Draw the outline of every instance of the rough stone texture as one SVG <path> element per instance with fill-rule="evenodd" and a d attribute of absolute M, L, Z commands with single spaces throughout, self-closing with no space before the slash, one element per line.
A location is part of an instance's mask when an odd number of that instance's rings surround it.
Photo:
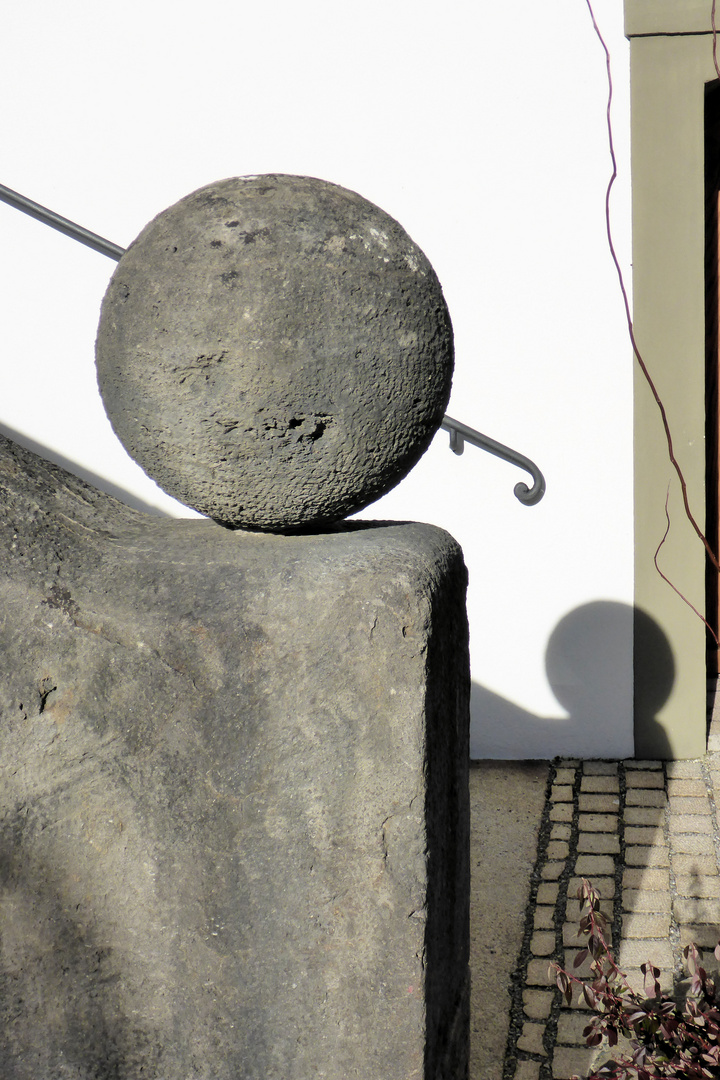
<path fill-rule="evenodd" d="M 451 325 L 441 288 L 429 262 L 396 221 L 355 193 L 315 178 L 274 175 L 223 180 L 193 193 L 156 217 L 122 257 L 104 299 L 97 344 L 99 386 L 112 424 L 130 454 L 170 495 L 220 521 L 251 528 L 282 531 L 327 524 L 363 507 L 395 485 L 420 458 L 440 425 L 449 396 L 453 358 Z"/>
<path fill-rule="evenodd" d="M 456 1080 L 466 1074 L 468 1011 L 468 666 L 464 568 L 459 547 L 441 529 L 417 524 L 346 526 L 325 535 L 290 537 L 228 531 L 210 522 L 149 519 L 0 438 L 0 573 L 2 669 L 0 673 L 0 1074 L 8 1080 L 274 1080 L 347 1080 Z"/>

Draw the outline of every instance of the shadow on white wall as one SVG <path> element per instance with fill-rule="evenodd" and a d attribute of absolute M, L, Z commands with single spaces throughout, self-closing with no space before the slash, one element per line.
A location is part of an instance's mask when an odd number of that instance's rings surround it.
<path fill-rule="evenodd" d="M 636 735 L 642 733 L 643 741 L 652 736 L 659 753 L 670 747 L 656 717 L 673 687 L 675 666 L 670 645 L 658 624 L 644 612 L 629 605 L 610 601 L 597 601 L 580 606 L 562 618 L 549 639 L 545 657 L 548 682 L 565 715 L 547 717 L 534 714 L 473 681 L 471 699 L 471 757 L 503 759 L 551 759 L 557 756 L 618 759 L 633 756 Z M 639 658 L 633 696 L 633 665 L 634 643 Z M 522 644 L 519 640 L 518 664 L 522 664 Z M 635 697 L 634 717 L 628 713 Z"/>

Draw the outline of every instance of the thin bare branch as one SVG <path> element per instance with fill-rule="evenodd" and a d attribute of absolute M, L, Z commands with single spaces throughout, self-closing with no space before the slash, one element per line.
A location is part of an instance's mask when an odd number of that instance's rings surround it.
<path fill-rule="evenodd" d="M 704 624 L 714 640 L 716 646 L 720 646 L 720 640 L 712 627 L 707 620 L 701 613 L 673 583 L 665 574 L 661 569 L 658 562 L 658 556 L 661 549 L 665 542 L 670 530 L 670 519 L 668 507 L 669 493 L 669 487 L 668 489 L 665 502 L 665 514 L 667 523 L 665 531 L 654 555 L 654 563 L 657 571 L 660 576 L 692 610 Z"/>

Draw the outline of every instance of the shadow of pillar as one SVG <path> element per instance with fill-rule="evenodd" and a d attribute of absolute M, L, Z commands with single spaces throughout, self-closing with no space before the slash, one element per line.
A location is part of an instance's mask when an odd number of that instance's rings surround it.
<path fill-rule="evenodd" d="M 674 683 L 675 665 L 670 644 L 658 624 L 645 612 L 636 607 L 634 614 L 634 721 L 635 755 L 638 759 L 653 758 L 669 759 L 673 756 L 669 740 L 664 729 L 657 719 L 657 714 L 670 695 Z"/>

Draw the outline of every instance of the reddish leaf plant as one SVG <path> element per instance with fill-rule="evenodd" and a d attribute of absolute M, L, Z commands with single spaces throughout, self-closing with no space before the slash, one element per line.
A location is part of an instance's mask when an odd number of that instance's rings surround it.
<path fill-rule="evenodd" d="M 606 940 L 607 919 L 600 909 L 600 895 L 585 878 L 577 893 L 580 909 L 579 936 L 584 935 L 588 942 L 573 961 L 576 969 L 590 957 L 591 979 L 584 980 L 553 963 L 549 969 L 569 1006 L 576 986 L 594 1015 L 583 1032 L 588 1046 L 598 1046 L 605 1036 L 610 1047 L 616 1046 L 620 1035 L 630 1040 L 631 1053 L 618 1055 L 591 1073 L 587 1080 L 655 1080 L 660 1077 L 681 1080 L 711 1080 L 720 1076 L 720 987 L 702 966 L 700 949 L 693 943 L 683 950 L 690 977 L 690 992 L 682 1002 L 661 991 L 659 969 L 650 962 L 641 965 L 645 994 L 634 991 L 615 961 Z M 720 961 L 720 941 L 715 949 L 715 957 Z"/>

